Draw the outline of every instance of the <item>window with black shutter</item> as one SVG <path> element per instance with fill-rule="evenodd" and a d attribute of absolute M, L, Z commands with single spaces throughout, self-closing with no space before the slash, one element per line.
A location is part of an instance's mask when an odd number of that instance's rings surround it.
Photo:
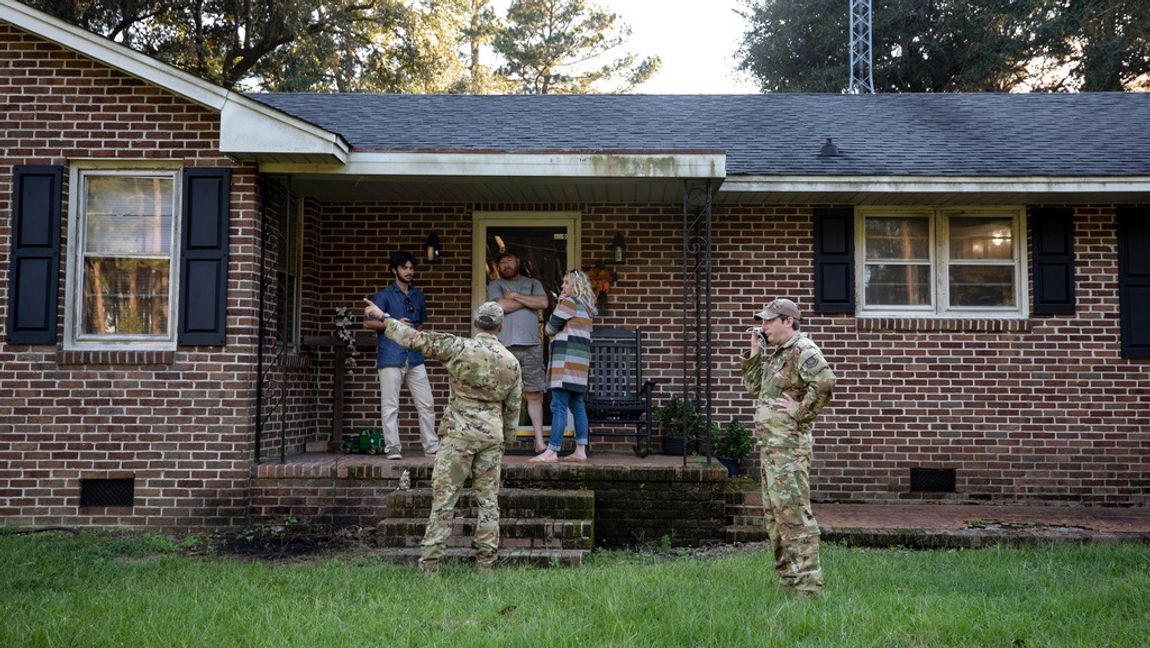
<path fill-rule="evenodd" d="M 230 200 L 230 169 L 187 169 L 184 174 L 183 215 L 184 220 L 181 240 L 180 319 L 178 341 L 180 345 L 224 345 L 226 338 L 228 239 Z"/>
<path fill-rule="evenodd" d="M 57 337 L 58 290 L 59 285 L 62 169 L 56 166 L 16 166 L 13 178 L 13 215 L 9 270 L 9 295 L 6 335 L 8 344 L 55 344 Z"/>
<path fill-rule="evenodd" d="M 1125 208 L 1119 210 L 1117 218 L 1119 265 L 1119 288 L 1121 331 L 1121 353 L 1124 358 L 1150 358 L 1150 252 L 1150 208 Z"/>
<path fill-rule="evenodd" d="M 853 271 L 854 267 L 853 246 L 854 216 L 852 207 L 831 209 L 816 209 L 814 213 L 814 243 L 815 311 L 830 313 L 853 313 L 855 308 Z"/>
<path fill-rule="evenodd" d="M 1062 314 L 1073 313 L 1075 309 L 1073 231 L 1073 210 L 1068 208 L 1044 208 L 1031 210 L 1031 217 L 1033 244 L 1034 310 L 1035 314 Z"/>

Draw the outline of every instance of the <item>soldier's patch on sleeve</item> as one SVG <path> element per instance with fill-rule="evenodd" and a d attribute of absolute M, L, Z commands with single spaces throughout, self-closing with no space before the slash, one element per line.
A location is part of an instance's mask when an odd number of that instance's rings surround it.
<path fill-rule="evenodd" d="M 812 355 L 807 358 L 803 364 L 804 368 L 809 371 L 813 371 L 819 364 L 819 357 L 816 355 Z"/>

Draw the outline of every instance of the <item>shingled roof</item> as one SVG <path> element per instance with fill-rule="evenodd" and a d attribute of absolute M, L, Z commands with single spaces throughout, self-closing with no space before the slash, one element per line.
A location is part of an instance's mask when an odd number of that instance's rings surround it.
<path fill-rule="evenodd" d="M 284 93 L 258 93 L 250 97 L 343 136 L 356 151 L 495 151 L 499 152 L 725 150 L 728 176 L 762 175 L 887 176 L 992 176 L 1121 177 L 1150 176 L 1150 94 L 1100 93 L 1064 94 L 894 94 L 860 95 L 804 94 L 720 95 L 585 95 L 499 96 Z M 828 136 L 841 149 L 839 158 L 819 157 L 819 151 Z"/>

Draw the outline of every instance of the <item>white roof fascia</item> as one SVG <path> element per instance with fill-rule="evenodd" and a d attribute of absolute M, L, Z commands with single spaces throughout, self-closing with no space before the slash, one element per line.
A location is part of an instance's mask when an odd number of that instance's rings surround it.
<path fill-rule="evenodd" d="M 259 169 L 269 173 L 324 173 L 361 176 L 498 177 L 605 178 L 724 178 L 726 155 L 721 152 L 684 152 L 663 151 L 643 153 L 634 152 L 520 153 L 494 152 L 352 152 L 342 167 L 285 163 L 263 163 Z"/>
<path fill-rule="evenodd" d="M 1020 193 L 1071 193 L 1150 192 L 1150 177 L 1057 177 L 1035 176 L 1018 177 L 932 176 L 737 176 L 727 178 L 719 191 L 723 193 L 743 192 L 758 193 L 798 192 L 803 193 L 839 192 L 860 193 L 989 193 L 997 192 Z"/>
<path fill-rule="evenodd" d="M 252 147 L 250 139 L 264 146 L 277 145 L 287 147 L 282 152 L 320 155 L 335 163 L 345 161 L 348 147 L 340 136 L 271 108 L 242 95 L 211 83 L 119 44 L 12 0 L 0 0 L 0 20 L 53 42 L 204 107 L 221 112 L 220 151 L 228 155 L 241 153 Z M 228 119 L 242 122 L 242 128 L 229 127 Z M 273 151 L 258 149 L 254 152 L 279 153 L 279 148 Z M 268 138 L 262 131 L 281 136 Z M 292 138 L 282 137 L 291 132 Z"/>

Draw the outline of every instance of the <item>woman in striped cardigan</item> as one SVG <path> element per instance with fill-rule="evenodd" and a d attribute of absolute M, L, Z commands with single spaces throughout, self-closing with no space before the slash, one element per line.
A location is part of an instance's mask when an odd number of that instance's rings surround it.
<path fill-rule="evenodd" d="M 586 461 L 589 427 L 584 399 L 588 386 L 592 318 L 597 314 L 594 304 L 594 294 L 587 275 L 579 270 L 571 270 L 564 277 L 557 305 L 546 324 L 545 332 L 552 339 L 550 347 L 549 379 L 551 394 L 551 430 L 548 448 L 529 461 L 548 463 L 557 461 L 567 421 L 567 410 L 572 413 L 576 444 L 575 451 L 563 459 L 574 461 Z"/>

